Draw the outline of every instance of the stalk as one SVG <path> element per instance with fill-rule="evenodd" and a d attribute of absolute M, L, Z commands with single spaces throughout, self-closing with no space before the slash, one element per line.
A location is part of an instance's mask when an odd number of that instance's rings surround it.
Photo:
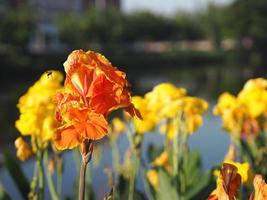
<path fill-rule="evenodd" d="M 111 142 L 112 158 L 113 162 L 111 163 L 113 163 L 113 167 L 115 171 L 116 174 L 115 175 L 116 178 L 118 175 L 119 168 L 120 164 L 120 159 L 119 150 L 117 145 L 117 141 L 113 141 Z"/>
<path fill-rule="evenodd" d="M 91 140 L 85 140 L 81 145 L 81 154 L 82 158 L 81 162 L 80 171 L 79 190 L 79 200 L 84 200 L 85 198 L 85 185 L 86 169 L 87 165 L 90 161 L 92 156 L 93 149 L 92 142 Z"/>
<path fill-rule="evenodd" d="M 56 163 L 57 179 L 57 192 L 58 196 L 61 196 L 62 186 L 62 173 L 63 169 L 62 171 L 63 166 L 62 157 L 59 157 L 61 156 L 57 154 L 56 156 L 57 160 L 56 158 L 57 162 Z"/>
<path fill-rule="evenodd" d="M 38 195 L 40 200 L 43 200 L 44 198 L 44 170 L 42 162 L 43 156 L 43 152 L 40 150 L 38 150 L 37 155 L 37 159 L 38 175 L 38 179 L 39 191 Z"/>
<path fill-rule="evenodd" d="M 52 200 L 59 200 L 59 198 L 55 189 L 54 183 L 52 177 L 51 173 L 48 170 L 46 174 L 46 178 L 48 186 L 48 187 Z M 44 160 L 46 167 L 48 164 L 48 154 L 47 150 L 45 150 L 44 155 Z"/>
<path fill-rule="evenodd" d="M 136 156 L 135 155 L 134 166 L 133 173 L 130 180 L 129 191 L 129 195 L 128 200 L 133 200 L 134 198 L 135 182 L 137 174 L 138 176 L 139 162 L 139 158 Z"/>
<path fill-rule="evenodd" d="M 82 160 L 81 159 L 80 175 L 79 190 L 79 198 L 80 200 L 84 200 L 85 198 L 85 181 L 86 169 L 87 163 Z"/>
<path fill-rule="evenodd" d="M 129 192 L 128 200 L 133 200 L 134 198 L 135 184 L 136 176 L 138 175 L 140 158 L 140 152 L 141 142 L 142 142 L 142 136 L 139 135 L 139 136 L 135 134 L 136 135 L 132 135 L 130 131 L 127 131 L 127 135 L 130 147 L 132 149 L 134 156 L 134 161 L 133 172 L 131 176 L 130 175 Z M 141 137 L 140 139 L 137 137 Z M 131 130 L 130 127 L 129 130 Z"/>

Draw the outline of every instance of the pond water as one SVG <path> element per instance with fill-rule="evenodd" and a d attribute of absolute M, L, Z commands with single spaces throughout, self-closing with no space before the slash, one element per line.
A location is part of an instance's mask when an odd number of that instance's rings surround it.
<path fill-rule="evenodd" d="M 221 127 L 221 123 L 219 118 L 212 116 L 211 111 L 205 115 L 203 126 L 194 134 L 189 139 L 189 143 L 190 149 L 197 149 L 201 153 L 202 159 L 202 169 L 206 170 L 210 169 L 221 161 L 227 151 L 229 143 L 229 135 L 223 131 Z M 91 166 L 92 177 L 93 181 L 93 187 L 98 199 L 103 199 L 103 196 L 108 193 L 110 189 L 107 185 L 107 178 L 104 172 L 104 168 L 112 166 L 110 148 L 105 144 L 100 144 L 102 148 L 102 157 L 98 167 Z M 73 195 L 76 181 L 78 176 L 78 172 L 77 167 L 73 158 L 73 152 L 70 151 L 65 152 L 63 157 L 65 165 L 64 167 L 63 182 L 63 186 L 62 190 L 65 197 Z M 0 169 L 0 178 L 3 185 L 11 195 L 13 199 L 19 200 L 21 198 L 12 181 L 7 171 L 3 168 Z M 163 146 L 164 141 L 164 137 L 157 133 L 149 133 L 145 135 L 142 148 L 143 148 L 143 157 L 145 157 L 146 150 L 151 143 L 158 146 Z M 22 164 L 23 169 L 29 179 L 31 178 L 33 172 L 34 164 L 33 160 L 31 160 Z M 128 146 L 127 138 L 124 134 L 119 140 L 118 144 L 121 154 L 127 150 Z M 143 183 L 140 177 L 137 182 L 137 187 L 142 190 Z M 48 195 L 46 195 L 46 199 L 50 199 Z M 48 194 L 47 190 L 46 194 Z"/>

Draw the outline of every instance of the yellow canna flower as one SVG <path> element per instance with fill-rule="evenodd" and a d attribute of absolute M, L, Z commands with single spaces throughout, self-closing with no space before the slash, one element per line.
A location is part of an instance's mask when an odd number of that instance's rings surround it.
<path fill-rule="evenodd" d="M 267 109 L 267 80 L 259 78 L 257 79 L 252 79 L 247 82 L 244 86 L 243 90 L 238 94 L 238 98 L 239 102 L 245 106 L 246 106 L 249 116 L 253 118 L 256 118 L 263 114 Z"/>
<path fill-rule="evenodd" d="M 157 176 L 159 176 L 157 171 L 155 170 L 148 170 L 146 175 L 149 182 L 156 191 L 158 189 L 159 181 L 159 177 Z"/>
<path fill-rule="evenodd" d="M 195 114 L 193 115 L 194 114 L 190 115 L 187 116 L 186 125 L 187 132 L 190 134 L 194 133 L 202 124 L 203 123 L 202 116 L 199 114 Z"/>
<path fill-rule="evenodd" d="M 147 99 L 147 104 L 155 113 L 160 112 L 163 107 L 169 103 L 182 97 L 186 95 L 186 90 L 183 88 L 178 88 L 174 85 L 170 83 L 161 83 L 153 88 L 153 90 L 145 95 L 145 99 Z"/>
<path fill-rule="evenodd" d="M 44 73 L 38 81 L 31 87 L 28 90 L 19 100 L 18 107 L 20 112 L 20 116 L 15 125 L 20 132 L 23 136 L 32 136 L 32 139 L 36 140 L 38 146 L 44 149 L 47 144 L 47 142 L 51 140 L 54 135 L 54 131 L 56 127 L 56 123 L 54 119 L 54 115 L 56 107 L 52 100 L 55 94 L 61 87 L 61 81 L 64 79 L 61 73 L 57 71 L 52 71 L 48 73 Z M 36 143 L 32 145 L 35 147 Z"/>
<path fill-rule="evenodd" d="M 199 98 L 194 97 L 186 96 L 172 102 L 164 106 L 161 112 L 161 117 L 172 118 L 177 117 L 179 114 L 183 114 L 185 119 L 184 123 L 186 123 L 186 132 L 191 134 L 192 133 L 196 131 L 202 124 L 202 115 L 200 115 L 208 109 L 208 103 L 205 101 Z M 174 132 L 177 132 L 177 128 L 176 131 Z"/>
<path fill-rule="evenodd" d="M 218 100 L 218 102 L 216 106 L 214 107 L 213 112 L 216 115 L 223 115 L 223 113 L 227 110 L 231 110 L 237 105 L 237 101 L 236 97 L 231 94 L 227 92 L 226 92 L 222 94 L 221 94 Z"/>
<path fill-rule="evenodd" d="M 213 110 L 215 115 L 222 116 L 223 126 L 228 132 L 236 134 L 238 137 L 241 135 L 246 138 L 257 135 L 262 128 L 264 131 L 264 122 L 260 118 L 266 116 L 267 110 L 267 80 L 260 78 L 248 80 L 243 88 L 236 97 L 228 93 L 223 93 L 219 98 L 218 103 Z"/>
<path fill-rule="evenodd" d="M 223 127 L 225 130 L 231 133 L 236 134 L 239 136 L 241 128 L 243 121 L 246 117 L 246 111 L 245 107 L 239 104 L 238 99 L 234 96 L 228 93 L 223 93 L 219 98 L 217 105 L 214 107 L 213 112 L 216 115 L 218 115 L 222 117 Z"/>
<path fill-rule="evenodd" d="M 246 82 L 245 86 L 244 84 L 244 89 L 246 90 L 250 90 L 255 88 L 260 89 L 266 89 L 267 87 L 267 80 L 263 78 L 255 78 L 257 79 L 252 79 Z"/>
<path fill-rule="evenodd" d="M 147 104 L 147 100 L 144 98 L 139 96 L 135 96 L 133 97 L 132 98 L 132 102 L 136 108 L 140 111 L 141 114 L 143 119 L 134 118 L 133 121 L 136 131 L 138 134 L 142 134 L 150 131 L 154 129 L 159 120 L 155 113 L 150 110 Z"/>
<path fill-rule="evenodd" d="M 242 163 L 234 162 L 229 160 L 225 160 L 224 163 L 226 163 L 234 165 L 237 169 L 237 174 L 238 172 L 241 176 L 242 183 L 244 183 L 248 185 L 252 183 L 253 179 L 253 174 L 251 169 L 248 163 L 246 162 Z"/>
<path fill-rule="evenodd" d="M 160 131 L 165 134 L 167 134 L 168 139 L 173 139 L 177 134 L 179 127 L 183 125 L 184 122 L 184 132 L 188 133 L 192 133 L 196 131 L 202 124 L 202 114 L 207 110 L 208 106 L 207 102 L 199 98 L 194 97 L 186 96 L 186 90 L 183 88 L 178 88 L 174 85 L 169 83 L 163 83 L 154 87 L 152 91 L 147 93 L 144 98 L 139 96 L 133 97 L 132 101 L 135 106 L 140 112 L 144 120 L 137 119 L 133 119 L 136 129 L 137 133 L 142 133 L 150 131 L 158 124 L 160 124 Z M 161 123 L 160 119 L 163 119 L 163 123 Z"/>
<path fill-rule="evenodd" d="M 204 100 L 199 98 L 187 96 L 183 98 L 182 98 L 184 107 L 183 109 L 185 110 L 182 110 L 186 113 L 195 114 L 201 114 L 207 110 L 208 108 L 208 103 Z"/>
<path fill-rule="evenodd" d="M 14 144 L 15 142 L 15 147 L 17 148 L 17 152 L 16 154 L 19 159 L 23 161 L 24 161 L 29 158 L 29 157 L 33 155 L 33 151 L 32 150 L 29 146 L 23 139 L 22 137 L 18 137 L 15 141 Z"/>

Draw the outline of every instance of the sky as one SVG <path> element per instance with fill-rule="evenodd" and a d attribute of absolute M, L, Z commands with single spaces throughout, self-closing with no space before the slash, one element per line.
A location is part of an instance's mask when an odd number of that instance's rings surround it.
<path fill-rule="evenodd" d="M 209 2 L 213 2 L 217 4 L 223 5 L 231 3 L 234 0 L 121 0 L 123 12 L 124 11 L 128 13 L 133 12 L 139 10 L 148 10 L 155 13 L 165 15 L 173 15 L 178 10 L 185 11 L 189 11 L 193 12 L 193 11 L 206 8 Z"/>

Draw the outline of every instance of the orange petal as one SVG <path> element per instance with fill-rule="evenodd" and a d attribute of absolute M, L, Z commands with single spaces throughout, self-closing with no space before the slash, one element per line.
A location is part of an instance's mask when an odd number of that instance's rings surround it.
<path fill-rule="evenodd" d="M 254 194 L 251 195 L 250 199 L 253 200 L 266 200 L 267 198 L 267 185 L 264 180 L 262 176 L 260 175 L 256 175 L 254 179 L 253 183 L 255 190 Z"/>
<path fill-rule="evenodd" d="M 83 137 L 87 139 L 96 140 L 103 138 L 106 135 L 108 131 L 108 124 L 106 120 L 103 115 L 98 114 L 94 113 L 90 113 L 88 117 L 89 119 L 86 124 L 86 130 L 84 133 Z"/>
<path fill-rule="evenodd" d="M 60 150 L 69 149 L 71 149 L 79 145 L 82 141 L 82 139 L 80 135 L 73 126 L 71 126 L 67 128 L 59 129 L 57 130 L 56 135 L 54 141 L 56 148 Z"/>
<path fill-rule="evenodd" d="M 101 73 L 101 75 L 96 76 L 94 81 L 93 82 L 89 92 L 91 97 L 90 102 L 90 106 L 98 113 L 100 113 L 106 115 L 113 107 L 117 107 L 120 102 L 118 101 L 120 100 L 118 95 L 120 95 L 120 90 L 122 90 L 119 85 L 107 79 L 105 75 Z"/>
<path fill-rule="evenodd" d="M 125 78 L 126 76 L 127 75 L 123 72 L 119 70 L 115 67 L 102 55 L 101 54 L 90 51 L 87 51 L 86 54 L 97 63 L 96 67 L 100 69 L 108 78 L 108 79 L 113 81 L 120 85 L 128 86 L 128 83 Z"/>

